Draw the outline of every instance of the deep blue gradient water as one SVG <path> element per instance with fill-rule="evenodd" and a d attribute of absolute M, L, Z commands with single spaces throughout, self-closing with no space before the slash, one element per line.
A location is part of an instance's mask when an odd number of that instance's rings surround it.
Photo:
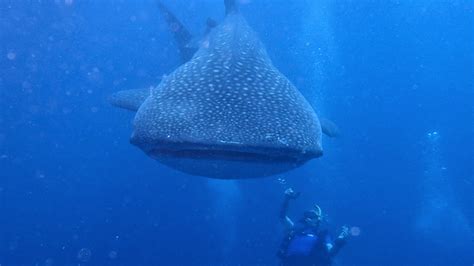
<path fill-rule="evenodd" d="M 327 215 L 325 225 L 335 236 L 342 225 L 350 226 L 354 235 L 335 260 L 335 265 L 474 265 L 474 40 L 473 2 L 468 0 L 436 1 L 421 0 L 353 1 L 306 0 L 296 1 L 242 0 L 241 11 L 264 43 L 275 65 L 297 86 L 321 116 L 328 117 L 339 125 L 343 136 L 337 139 L 323 138 L 324 156 L 286 174 L 262 179 L 231 181 L 191 176 L 166 168 L 129 143 L 133 113 L 111 107 L 106 96 L 121 89 L 136 89 L 158 84 L 161 77 L 179 65 L 178 51 L 154 1 L 30 0 L 0 0 L 0 265 L 277 265 L 276 251 L 284 234 L 277 215 L 285 188 L 291 187 L 303 193 L 290 207 L 290 215 L 295 219 L 316 201 Z M 220 0 L 162 0 L 197 37 L 204 32 L 206 17 L 222 20 L 224 9 Z"/>

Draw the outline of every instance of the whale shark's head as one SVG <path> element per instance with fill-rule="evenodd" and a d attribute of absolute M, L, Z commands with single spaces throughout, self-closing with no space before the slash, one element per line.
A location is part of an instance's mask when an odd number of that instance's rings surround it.
<path fill-rule="evenodd" d="M 131 142 L 142 149 L 150 156 L 170 166 L 192 174 L 223 178 L 236 178 L 264 176 L 286 171 L 322 154 L 321 141 L 321 128 L 315 112 L 290 81 L 273 66 L 262 44 L 243 18 L 237 14 L 230 14 L 220 25 L 213 29 L 208 38 L 209 45 L 199 49 L 193 58 L 173 72 L 156 87 L 141 105 L 136 114 Z M 242 169 L 243 165 L 250 167 L 247 172 Z"/>

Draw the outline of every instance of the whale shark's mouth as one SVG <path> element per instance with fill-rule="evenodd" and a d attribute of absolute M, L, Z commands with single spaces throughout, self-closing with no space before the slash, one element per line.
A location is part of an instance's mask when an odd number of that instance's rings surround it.
<path fill-rule="evenodd" d="M 144 149 L 141 147 L 149 156 L 156 158 L 168 157 L 181 158 L 186 158 L 216 160 L 241 161 L 265 163 L 265 162 L 272 163 L 279 162 L 302 163 L 313 158 L 318 157 L 322 155 L 322 151 L 315 151 L 307 152 L 286 147 L 247 146 L 235 143 L 233 144 L 208 144 L 185 142 L 174 143 L 166 142 L 149 149 Z"/>
<path fill-rule="evenodd" d="M 171 141 L 168 139 L 163 140 L 138 138 L 133 134 L 130 142 L 143 150 L 148 156 L 172 168 L 192 175 L 223 179 L 236 179 L 255 178 L 269 176 L 285 172 L 300 166 L 312 159 L 321 156 L 323 152 L 319 145 L 314 145 L 312 150 L 303 150 L 287 145 L 268 144 L 256 145 L 245 144 L 236 142 L 220 141 L 204 142 L 177 140 Z"/>

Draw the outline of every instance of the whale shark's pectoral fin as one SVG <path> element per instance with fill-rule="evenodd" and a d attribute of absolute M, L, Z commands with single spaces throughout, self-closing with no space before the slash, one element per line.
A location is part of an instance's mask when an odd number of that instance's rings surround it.
<path fill-rule="evenodd" d="M 322 130 L 322 132 L 326 135 L 330 137 L 336 137 L 340 136 L 340 132 L 338 126 L 333 122 L 332 121 L 325 118 L 319 118 Z"/>
<path fill-rule="evenodd" d="M 127 109 L 133 111 L 137 111 L 141 105 L 148 97 L 151 93 L 152 87 L 145 89 L 141 89 L 125 90 L 117 92 L 111 95 L 108 100 L 113 105 L 117 107 Z"/>

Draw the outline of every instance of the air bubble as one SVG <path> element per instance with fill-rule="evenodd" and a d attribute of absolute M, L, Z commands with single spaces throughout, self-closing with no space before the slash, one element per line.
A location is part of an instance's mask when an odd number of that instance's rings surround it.
<path fill-rule="evenodd" d="M 117 251 L 110 251 L 108 255 L 109 258 L 112 259 L 116 259 L 118 255 Z"/>
<path fill-rule="evenodd" d="M 16 57 L 16 53 L 15 53 L 11 51 L 7 53 L 6 57 L 10 60 L 14 60 Z"/>
<path fill-rule="evenodd" d="M 350 234 L 353 236 L 359 236 L 361 232 L 361 229 L 359 227 L 355 226 L 354 226 L 350 228 Z"/>
<path fill-rule="evenodd" d="M 86 262 L 90 260 L 92 253 L 90 249 L 86 248 L 83 248 L 79 250 L 77 256 L 78 260 L 83 261 L 81 262 Z"/>
<path fill-rule="evenodd" d="M 279 183 L 283 185 L 285 185 L 287 182 L 285 178 L 283 177 L 281 177 L 277 179 L 278 183 Z"/>

